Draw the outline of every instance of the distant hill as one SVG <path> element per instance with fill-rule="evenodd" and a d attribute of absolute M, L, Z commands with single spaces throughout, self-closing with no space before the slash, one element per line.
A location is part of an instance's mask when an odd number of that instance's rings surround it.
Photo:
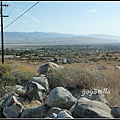
<path fill-rule="evenodd" d="M 120 40 L 120 36 L 111 35 L 103 34 L 90 34 L 88 35 L 84 35 L 82 36 L 87 37 L 98 38 L 103 39 L 109 39 Z"/>
<path fill-rule="evenodd" d="M 103 34 L 98 34 L 82 35 L 66 34 L 57 33 L 53 33 L 37 32 L 4 32 L 4 43 L 9 44 L 7 43 L 11 44 L 15 43 L 13 44 L 54 44 L 59 45 L 59 44 L 63 45 L 67 45 L 69 44 L 73 45 L 82 44 L 100 44 L 104 43 L 102 44 L 109 43 L 120 43 L 120 36 L 107 35 Z"/>

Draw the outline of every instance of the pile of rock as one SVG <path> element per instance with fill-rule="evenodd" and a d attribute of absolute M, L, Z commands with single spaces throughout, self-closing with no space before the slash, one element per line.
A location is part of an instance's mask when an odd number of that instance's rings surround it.
<path fill-rule="evenodd" d="M 82 95 L 80 92 L 81 96 L 80 98 L 73 97 L 75 96 L 65 88 L 61 87 L 57 87 L 51 90 L 49 88 L 49 84 L 47 78 L 43 75 L 42 74 L 38 77 L 34 77 L 31 81 L 24 84 L 24 86 L 16 85 L 14 91 L 3 100 L 0 104 L 0 118 L 68 118 L 72 119 L 77 118 L 120 118 L 120 107 L 110 107 L 108 102 L 104 95 L 101 95 L 101 91 L 97 89 L 93 89 L 94 92 L 94 90 L 98 90 L 100 92 L 96 92 L 100 94 L 96 94 L 89 96 L 91 95 Z M 29 100 L 29 101 L 33 101 L 38 100 L 41 104 L 36 106 L 26 107 L 25 107 L 23 103 Z"/>

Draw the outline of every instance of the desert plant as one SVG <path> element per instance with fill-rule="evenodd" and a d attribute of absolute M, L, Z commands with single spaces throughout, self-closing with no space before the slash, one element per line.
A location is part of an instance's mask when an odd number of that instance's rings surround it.
<path fill-rule="evenodd" d="M 4 75 L 6 73 L 11 71 L 11 67 L 7 64 L 0 64 L 0 77 L 1 79 Z"/>
<path fill-rule="evenodd" d="M 2 79 L 2 82 L 6 85 L 10 85 L 8 86 L 12 85 L 16 85 L 17 84 L 22 85 L 26 82 L 32 79 L 34 75 L 32 72 L 20 71 L 11 71 L 13 72 L 6 73 Z"/>
<path fill-rule="evenodd" d="M 98 80 L 101 80 L 99 79 L 103 80 L 105 79 L 104 75 L 96 72 L 93 73 L 93 72 L 87 69 L 83 69 L 71 67 L 65 67 L 65 68 L 61 70 L 62 69 L 54 69 L 54 70 L 52 69 L 46 73 L 47 78 L 51 88 L 54 89 L 52 88 L 60 86 L 65 87 L 67 87 L 69 83 L 73 83 L 78 87 L 81 89 L 90 89 L 97 84 Z"/>

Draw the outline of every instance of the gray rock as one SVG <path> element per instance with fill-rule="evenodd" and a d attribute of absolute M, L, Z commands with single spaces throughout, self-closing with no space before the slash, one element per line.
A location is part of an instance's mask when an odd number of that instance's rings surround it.
<path fill-rule="evenodd" d="M 86 98 L 82 98 L 80 99 L 73 105 L 72 109 L 69 110 L 72 112 L 73 117 L 78 118 L 113 118 L 111 114 L 111 110 L 107 105 L 102 102 L 97 101 L 93 100 L 90 100 Z"/>
<path fill-rule="evenodd" d="M 24 87 L 20 85 L 15 85 L 15 89 L 14 92 L 18 94 L 20 96 L 24 96 L 25 93 L 26 95 L 26 91 Z"/>
<path fill-rule="evenodd" d="M 52 113 L 49 117 L 50 118 L 57 118 L 57 114 L 56 113 Z"/>
<path fill-rule="evenodd" d="M 71 58 L 67 59 L 67 61 L 69 64 L 74 63 L 75 63 L 75 59 L 74 58 Z"/>
<path fill-rule="evenodd" d="M 15 104 L 15 103 L 9 107 L 4 108 L 3 113 L 4 114 L 6 118 L 19 118 L 20 115 L 24 109 L 23 108 L 22 104 Z"/>
<path fill-rule="evenodd" d="M 0 95 L 0 105 L 1 107 L 3 103 L 4 104 L 7 99 L 8 99 L 10 95 L 14 93 L 15 94 L 14 92 L 15 86 L 4 86 L 6 87 L 1 86 L 0 89 L 1 94 Z M 3 107 L 2 106 L 2 108 L 3 108 Z"/>
<path fill-rule="evenodd" d="M 22 113 L 20 117 L 21 118 L 43 118 L 47 117 L 47 113 L 49 110 L 51 108 L 46 105 L 42 105 L 44 106 L 36 106 L 25 109 Z"/>
<path fill-rule="evenodd" d="M 62 109 L 62 111 L 64 111 L 68 113 L 68 114 L 72 116 L 72 114 L 69 110 L 65 109 Z"/>
<path fill-rule="evenodd" d="M 25 98 L 23 97 L 18 97 L 17 99 L 22 105 L 25 100 Z"/>
<path fill-rule="evenodd" d="M 5 118 L 5 116 L 3 114 L 3 110 L 0 106 L 0 118 Z"/>
<path fill-rule="evenodd" d="M 34 77 L 32 78 L 34 79 L 30 80 L 38 83 L 43 86 L 46 90 L 47 91 L 49 91 L 49 86 L 47 78 L 45 76 L 41 76 L 39 77 Z"/>
<path fill-rule="evenodd" d="M 91 100 L 96 100 L 104 103 L 108 105 L 109 103 L 107 99 L 106 99 L 104 94 L 106 93 L 103 93 L 108 91 L 102 91 L 98 89 L 91 89 L 93 90 L 87 90 L 89 91 L 85 90 L 84 91 L 83 89 L 82 94 L 81 96 L 87 98 Z M 106 88 L 106 90 L 107 90 L 107 89 Z"/>
<path fill-rule="evenodd" d="M 51 107 L 58 107 L 64 109 L 68 109 L 78 100 L 73 96 L 72 95 L 69 91 L 62 87 L 57 87 L 52 90 L 50 92 L 46 100 L 46 104 Z"/>
<path fill-rule="evenodd" d="M 61 58 L 54 58 L 54 61 L 52 62 L 59 64 L 57 65 L 61 64 Z"/>
<path fill-rule="evenodd" d="M 62 64 L 67 64 L 67 59 L 62 59 Z"/>
<path fill-rule="evenodd" d="M 60 111 L 57 116 L 57 118 L 68 118 L 75 119 L 65 111 Z"/>
<path fill-rule="evenodd" d="M 115 66 L 116 68 L 120 70 L 120 66 Z"/>
<path fill-rule="evenodd" d="M 9 99 L 14 96 L 17 97 L 19 97 L 19 95 L 15 93 L 12 93 L 6 97 L 3 101 L 1 105 L 1 106 L 3 109 L 6 105 Z"/>
<path fill-rule="evenodd" d="M 55 69 L 62 68 L 64 67 L 58 65 L 58 64 L 51 62 L 46 63 L 44 64 L 39 67 L 39 72 L 40 74 L 44 74 L 51 69 Z"/>
<path fill-rule="evenodd" d="M 46 89 L 38 83 L 36 82 L 30 81 L 32 82 L 29 82 L 26 86 L 26 95 L 32 100 L 39 100 L 41 103 L 45 97 Z"/>
<path fill-rule="evenodd" d="M 58 114 L 61 110 L 62 112 L 62 109 L 57 107 L 53 107 L 48 111 L 47 116 L 49 116 L 53 113 L 55 113 Z"/>
<path fill-rule="evenodd" d="M 114 106 L 109 108 L 111 108 L 111 114 L 112 114 L 114 118 L 120 118 L 120 106 Z"/>
<path fill-rule="evenodd" d="M 3 109 L 3 114 L 4 114 L 6 118 L 18 118 L 20 114 L 21 114 L 24 109 L 23 105 L 17 100 L 15 96 L 11 96 L 13 97 L 9 98 L 5 105 Z"/>

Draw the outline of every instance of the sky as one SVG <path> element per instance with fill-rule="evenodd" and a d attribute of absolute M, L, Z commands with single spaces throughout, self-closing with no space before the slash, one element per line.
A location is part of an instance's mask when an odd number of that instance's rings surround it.
<path fill-rule="evenodd" d="M 52 32 L 57 33 L 74 34 L 78 35 L 97 34 L 107 34 L 120 36 L 120 1 L 69 1 L 21 1 L 3 1 L 2 4 L 6 4 L 10 6 L 6 7 L 3 7 L 3 15 L 9 15 L 9 17 L 5 17 L 3 18 L 4 24 L 3 29 L 4 27 L 4 32 Z M 39 3 L 37 4 L 22 16 L 14 22 L 13 22 L 16 18 L 17 18 L 37 2 Z M 12 21 L 13 23 L 9 25 Z"/>

